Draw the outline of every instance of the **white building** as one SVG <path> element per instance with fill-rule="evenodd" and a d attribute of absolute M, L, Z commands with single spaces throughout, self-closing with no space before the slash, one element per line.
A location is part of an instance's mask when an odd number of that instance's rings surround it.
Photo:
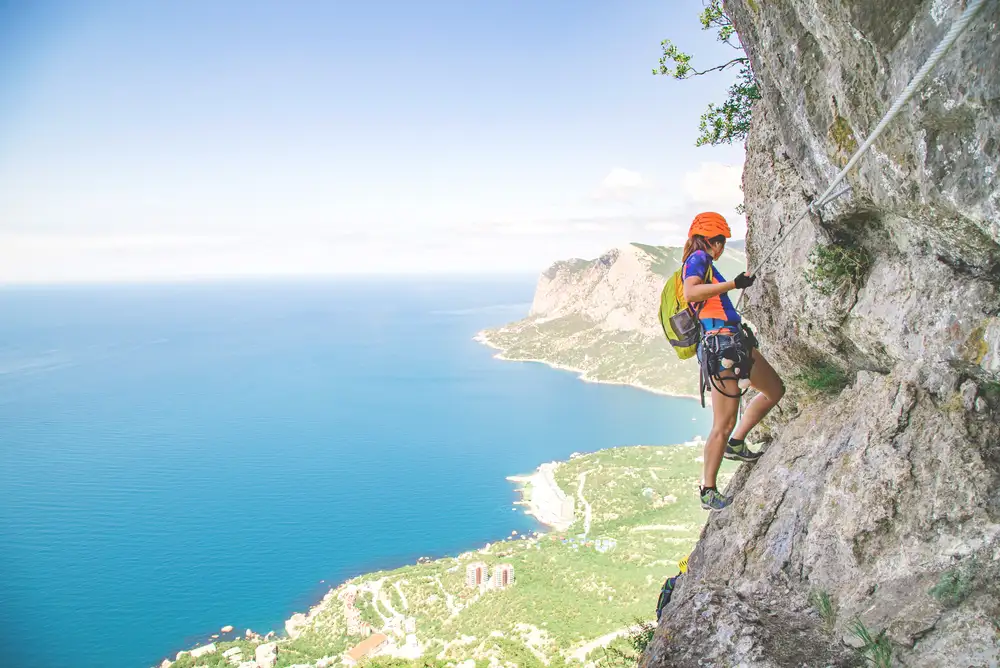
<path fill-rule="evenodd" d="M 485 584 L 487 579 L 487 567 L 485 563 L 481 562 L 475 562 L 467 565 L 466 576 L 466 585 L 470 587 L 479 587 Z"/>
<path fill-rule="evenodd" d="M 511 564 L 500 564 L 494 567 L 491 577 L 491 584 L 493 588 L 502 589 L 506 588 L 514 583 L 514 570 Z"/>

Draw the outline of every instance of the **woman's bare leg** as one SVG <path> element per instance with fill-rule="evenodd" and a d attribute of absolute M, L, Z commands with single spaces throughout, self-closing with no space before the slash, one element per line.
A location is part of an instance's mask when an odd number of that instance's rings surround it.
<path fill-rule="evenodd" d="M 717 473 L 720 467 L 726 444 L 735 424 L 739 403 L 738 397 L 727 397 L 712 386 L 713 426 L 705 445 L 704 452 L 702 487 L 715 487 Z M 730 378 L 723 380 L 716 379 L 717 383 L 722 387 L 727 394 L 738 395 L 738 386 L 735 378 Z"/>
<path fill-rule="evenodd" d="M 780 400 L 784 396 L 785 389 L 780 377 L 755 347 L 752 351 L 753 361 L 750 379 L 752 387 L 760 392 L 746 407 L 739 424 L 732 433 L 732 438 L 739 440 L 744 440 L 752 428 L 758 424 L 763 418 Z"/>

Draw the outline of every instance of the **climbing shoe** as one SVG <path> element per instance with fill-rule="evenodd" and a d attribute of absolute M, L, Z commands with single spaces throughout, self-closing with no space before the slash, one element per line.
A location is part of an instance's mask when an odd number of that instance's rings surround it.
<path fill-rule="evenodd" d="M 762 452 L 755 452 L 751 451 L 744 441 L 730 438 L 726 446 L 723 456 L 727 459 L 746 462 L 754 462 L 761 457 Z"/>
<path fill-rule="evenodd" d="M 731 498 L 721 493 L 714 487 L 700 488 L 700 495 L 702 508 L 707 510 L 716 511 L 721 510 L 726 507 L 731 503 Z"/>

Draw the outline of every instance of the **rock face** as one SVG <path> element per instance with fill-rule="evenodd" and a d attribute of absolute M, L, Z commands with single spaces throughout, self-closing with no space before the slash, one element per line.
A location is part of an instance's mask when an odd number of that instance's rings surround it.
<path fill-rule="evenodd" d="M 255 660 L 258 668 L 274 668 L 277 662 L 278 647 L 276 642 L 270 642 L 257 647 L 255 651 Z"/>
<path fill-rule="evenodd" d="M 630 244 L 610 251 L 593 260 L 577 259 L 557 262 L 540 276 L 528 317 L 518 322 L 480 333 L 480 339 L 501 350 L 506 359 L 537 360 L 582 372 L 587 380 L 630 384 L 675 394 L 692 395 L 697 392 L 698 369 L 694 360 L 680 361 L 669 347 L 658 319 L 660 295 L 665 279 L 680 266 L 682 248 Z M 738 248 L 730 247 L 716 265 L 725 278 L 730 279 L 745 269 L 746 257 Z"/>
<path fill-rule="evenodd" d="M 612 249 L 595 260 L 589 261 L 575 259 L 556 263 L 543 273 L 539 280 L 529 316 L 539 319 L 554 319 L 571 315 L 579 316 L 603 329 L 626 332 L 636 332 L 651 337 L 662 334 L 654 307 L 658 300 L 664 277 L 655 271 L 654 266 L 659 262 L 676 268 L 680 260 L 680 250 L 632 244 L 621 248 Z"/>
<path fill-rule="evenodd" d="M 302 613 L 296 613 L 285 622 L 286 635 L 291 638 L 295 638 L 301 633 L 301 628 L 307 625 L 308 619 L 306 615 Z"/>
<path fill-rule="evenodd" d="M 749 316 L 758 327 L 763 350 L 790 387 L 783 410 L 761 430 L 771 438 L 764 457 L 751 469 L 745 464 L 729 486 L 735 504 L 711 518 L 641 663 L 646 666 L 794 666 L 857 665 L 860 655 L 891 652 L 893 666 L 996 666 L 1000 661 L 1000 299 L 1000 75 L 1000 3 L 992 2 L 980 14 L 849 178 L 852 192 L 801 224 L 775 255 L 747 294 Z M 962 1 L 914 1 L 726 0 L 725 5 L 757 72 L 763 98 L 755 109 L 744 174 L 750 267 L 763 256 L 812 198 L 821 193 L 873 127 L 964 8 Z M 805 278 L 819 263 L 810 253 L 819 245 L 845 249 L 864 259 L 825 292 Z M 836 366 L 850 385 L 828 394 L 809 392 L 804 379 Z M 881 650 L 858 638 L 858 622 L 880 641 Z"/>
<path fill-rule="evenodd" d="M 199 657 L 214 653 L 217 651 L 217 646 L 213 643 L 207 645 L 195 648 L 190 651 L 190 655 L 195 658 L 199 658 Z"/>

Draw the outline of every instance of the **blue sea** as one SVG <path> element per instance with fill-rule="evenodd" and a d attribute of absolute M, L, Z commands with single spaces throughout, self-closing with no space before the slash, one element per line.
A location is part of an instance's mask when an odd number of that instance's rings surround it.
<path fill-rule="evenodd" d="M 329 587 L 363 572 L 414 563 L 419 557 L 455 554 L 538 526 L 522 513 L 507 475 L 529 472 L 543 462 L 615 445 L 681 442 L 708 431 L 711 416 L 694 401 L 658 396 L 632 388 L 582 383 L 575 375 L 538 364 L 500 361 L 472 338 L 478 330 L 524 317 L 534 291 L 534 277 L 519 279 L 387 279 L 375 281 L 254 282 L 127 286 L 11 287 L 0 289 L 0 621 L 5 636 L 0 665 L 21 668 L 144 667 L 205 640 L 225 624 L 267 632 L 316 602 Z"/>

